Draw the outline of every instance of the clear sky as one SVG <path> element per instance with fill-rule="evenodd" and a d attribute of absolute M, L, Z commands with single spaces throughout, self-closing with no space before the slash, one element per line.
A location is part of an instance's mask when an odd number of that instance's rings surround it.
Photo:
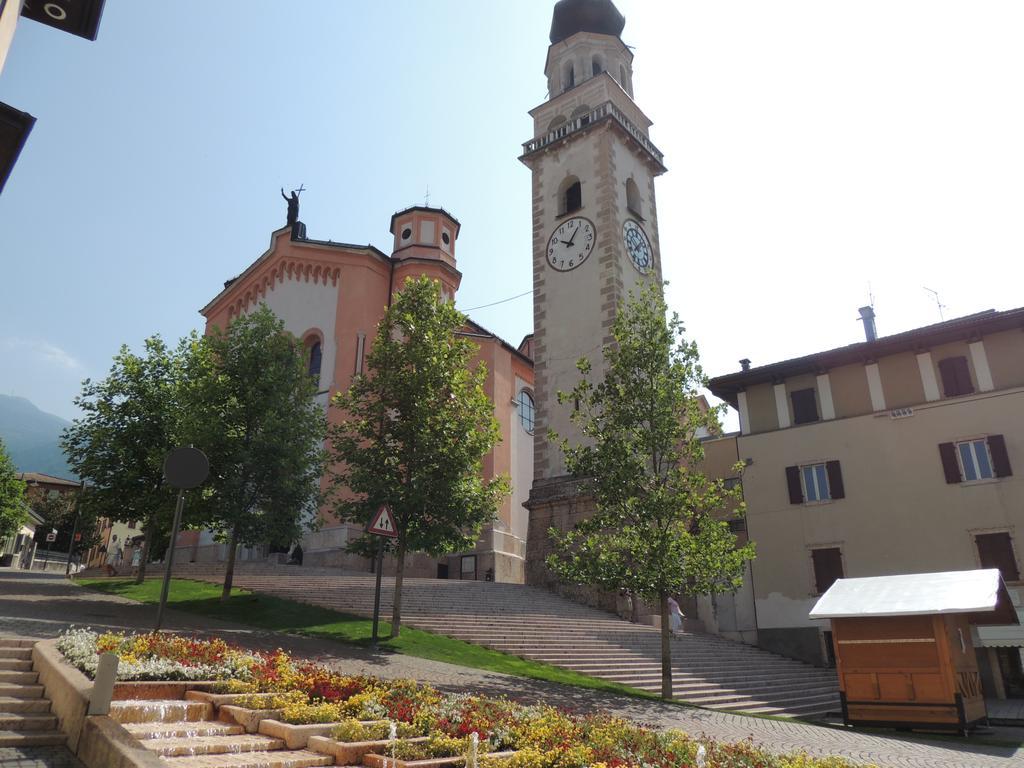
<path fill-rule="evenodd" d="M 527 111 L 547 98 L 543 68 L 553 1 L 414 0 L 235 3 L 108 1 L 96 43 L 22 20 L 0 81 L 0 99 L 39 119 L 0 202 L 0 392 L 28 397 L 45 410 L 70 418 L 81 378 L 104 375 L 117 348 L 158 332 L 172 341 L 202 324 L 197 310 L 264 251 L 286 214 L 278 189 L 305 185 L 300 212 L 310 237 L 390 248 L 389 219 L 394 211 L 429 199 L 460 218 L 459 266 L 465 275 L 457 303 L 465 310 L 531 290 L 529 171 L 516 160 L 533 131 Z M 635 48 L 636 101 L 655 122 L 650 134 L 670 169 L 657 186 L 661 242 L 669 303 L 684 318 L 711 375 L 735 371 L 742 356 L 762 364 L 861 340 L 856 310 L 873 294 L 882 335 L 938 321 L 936 290 L 947 317 L 1024 305 L 1024 98 L 1024 2 L 923 0 L 671 2 L 617 0 L 628 21 L 622 38 Z M 532 328 L 529 296 L 471 313 L 475 320 L 515 343 Z"/>

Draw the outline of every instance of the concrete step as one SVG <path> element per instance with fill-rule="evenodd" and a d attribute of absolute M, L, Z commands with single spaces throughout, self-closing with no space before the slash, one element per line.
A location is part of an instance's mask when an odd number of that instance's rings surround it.
<path fill-rule="evenodd" d="M 44 690 L 43 686 L 35 684 L 26 684 L 0 683 L 0 697 L 24 698 L 25 699 L 42 698 Z"/>
<path fill-rule="evenodd" d="M 38 640 L 22 638 L 0 637 L 0 650 L 7 648 L 26 648 L 31 649 Z"/>
<path fill-rule="evenodd" d="M 205 755 L 182 757 L 163 757 L 163 761 L 171 768 L 309 768 L 313 766 L 327 766 L 334 765 L 334 757 L 306 750 L 294 751 L 256 752 L 218 755 L 215 759 Z"/>
<path fill-rule="evenodd" d="M 32 647 L 18 647 L 0 646 L 0 659 L 10 659 L 31 660 L 32 654 Z"/>
<path fill-rule="evenodd" d="M 18 747 L 62 745 L 66 743 L 66 736 L 62 733 L 54 731 L 12 731 L 0 730 L 0 747 Z"/>
<path fill-rule="evenodd" d="M 32 671 L 14 670 L 0 670 L 0 685 L 5 684 L 29 685 L 37 683 L 38 678 L 38 674 Z"/>
<path fill-rule="evenodd" d="M 51 704 L 49 700 L 41 698 L 24 698 L 0 695 L 0 712 L 7 713 L 42 713 L 49 712 Z"/>
<path fill-rule="evenodd" d="M 240 734 L 197 737 L 173 737 L 142 740 L 143 746 L 159 755 L 168 757 L 185 756 L 233 754 L 257 752 L 274 752 L 282 749 L 286 746 L 283 740 L 256 734 Z"/>
<path fill-rule="evenodd" d="M 216 721 L 198 722 L 186 722 L 154 723 L 129 723 L 122 725 L 127 731 L 140 740 L 151 739 L 184 738 L 190 738 L 210 736 L 224 736 L 245 734 L 245 730 L 243 726 Z"/>
<path fill-rule="evenodd" d="M 57 718 L 49 714 L 11 713 L 0 711 L 0 731 L 57 731 Z"/>
<path fill-rule="evenodd" d="M 30 671 L 32 668 L 32 661 L 29 659 L 0 658 L 0 670 L 7 671 Z"/>
<path fill-rule="evenodd" d="M 174 723 L 205 721 L 213 719 L 213 705 L 208 702 L 192 701 L 175 699 L 171 700 L 151 700 L 115 701 L 111 703 L 110 717 L 120 723 Z"/>

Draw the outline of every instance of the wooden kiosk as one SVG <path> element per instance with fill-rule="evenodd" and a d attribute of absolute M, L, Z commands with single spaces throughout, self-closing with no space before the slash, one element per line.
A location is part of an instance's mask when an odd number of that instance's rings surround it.
<path fill-rule="evenodd" d="M 971 632 L 971 625 L 999 625 L 1020 623 L 998 569 L 838 579 L 811 610 L 809 619 L 830 619 L 845 724 L 891 727 L 911 727 L 966 732 L 979 722 L 988 719 Z"/>

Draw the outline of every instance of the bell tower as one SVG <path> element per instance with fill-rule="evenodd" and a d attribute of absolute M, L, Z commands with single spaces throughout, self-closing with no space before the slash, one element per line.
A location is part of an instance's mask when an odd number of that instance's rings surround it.
<path fill-rule="evenodd" d="M 574 443 L 580 437 L 570 420 L 572 404 L 558 405 L 557 392 L 571 390 L 579 380 L 576 361 L 585 356 L 593 363 L 595 377 L 602 377 L 602 347 L 611 341 L 610 333 L 618 303 L 643 281 L 662 281 L 654 179 L 665 171 L 662 154 L 649 139 L 650 121 L 633 99 L 633 53 L 620 37 L 626 22 L 611 0 L 560 0 L 555 5 L 545 68 L 550 98 L 532 110 L 535 137 L 525 143 L 520 159 L 532 172 L 535 403 L 534 482 L 527 505 L 530 511 L 527 569 L 527 583 L 546 584 L 552 579 L 543 562 L 550 548 L 547 531 L 551 527 L 566 529 L 588 514 L 587 500 L 577 495 L 558 445 L 547 438 L 549 428 Z"/>

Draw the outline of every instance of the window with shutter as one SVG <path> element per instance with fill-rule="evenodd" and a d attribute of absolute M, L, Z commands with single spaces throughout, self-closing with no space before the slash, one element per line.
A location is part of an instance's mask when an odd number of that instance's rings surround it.
<path fill-rule="evenodd" d="M 1012 470 L 1009 460 L 1004 436 L 1000 434 L 988 436 L 987 441 L 989 451 L 992 461 L 994 473 L 996 477 L 1008 477 L 1013 475 Z"/>
<path fill-rule="evenodd" d="M 969 369 L 966 357 L 959 356 L 944 359 L 938 362 L 938 366 L 943 385 L 945 397 L 951 397 L 970 394 L 975 391 L 971 381 Z"/>
<path fill-rule="evenodd" d="M 985 569 L 996 568 L 1001 572 L 1004 582 L 1016 582 L 1020 578 L 1012 543 L 1009 533 L 999 532 L 1000 533 L 980 534 L 976 535 L 975 539 L 981 567 Z"/>
<path fill-rule="evenodd" d="M 814 573 L 816 594 L 822 594 L 828 590 L 836 580 L 844 577 L 843 570 L 841 552 L 839 548 L 812 549 L 812 558 Z"/>
<path fill-rule="evenodd" d="M 791 393 L 791 398 L 793 406 L 794 420 L 796 424 L 810 423 L 818 421 L 819 417 L 816 405 L 815 391 L 812 387 L 807 389 L 798 390 Z"/>
<path fill-rule="evenodd" d="M 956 446 L 951 442 L 943 443 L 938 446 L 943 469 L 946 481 L 949 484 L 959 483 L 963 480 L 958 459 Z"/>
<path fill-rule="evenodd" d="M 792 504 L 802 504 L 804 499 L 800 474 L 800 468 L 797 466 L 790 466 L 786 468 L 786 476 L 790 502 Z"/>
<path fill-rule="evenodd" d="M 829 490 L 829 496 L 832 500 L 845 498 L 845 492 L 841 470 L 840 461 L 829 461 L 825 463 L 828 480 Z"/>

